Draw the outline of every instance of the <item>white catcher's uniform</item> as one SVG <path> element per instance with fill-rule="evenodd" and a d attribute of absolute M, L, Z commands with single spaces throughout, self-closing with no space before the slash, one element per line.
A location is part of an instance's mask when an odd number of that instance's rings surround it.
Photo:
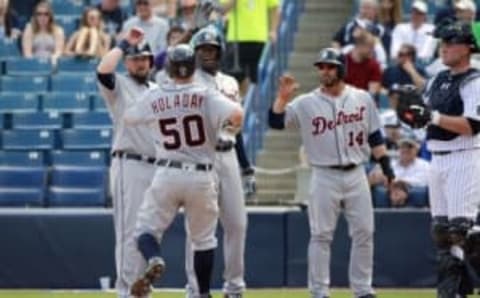
<path fill-rule="evenodd" d="M 154 87 L 154 83 L 139 84 L 127 75 L 115 74 L 115 86 L 113 90 L 106 88 L 102 83 L 98 83 L 99 89 L 104 99 L 113 123 L 113 136 L 112 153 L 124 152 L 112 158 L 110 170 L 110 189 L 113 199 L 113 208 L 115 235 L 115 255 L 117 279 L 116 286 L 118 297 L 124 298 L 129 297 L 129 288 L 142 273 L 146 265 L 141 255 L 136 248 L 134 233 L 137 213 L 143 199 L 144 193 L 152 180 L 155 168 L 153 164 L 145 161 L 137 160 L 128 157 L 137 155 L 147 157 L 153 160 L 155 155 L 155 151 L 153 142 L 146 127 L 127 127 L 122 119 L 127 108 L 137 102 L 147 90 Z"/>
<path fill-rule="evenodd" d="M 217 243 L 215 233 L 218 215 L 217 194 L 213 165 L 215 158 L 215 146 L 219 130 L 227 119 L 238 105 L 223 98 L 221 94 L 202 86 L 195 84 L 178 85 L 174 83 L 164 85 L 156 89 L 148 92 L 142 101 L 127 111 L 124 119 L 132 124 L 148 123 L 150 128 L 151 136 L 154 140 L 156 149 L 157 167 L 153 180 L 145 195 L 145 199 L 139 211 L 136 229 L 136 236 L 146 233 L 153 234 L 160 243 L 164 232 L 171 223 L 180 207 L 184 207 L 188 227 L 192 241 L 193 250 L 208 250 L 216 247 Z"/>
<path fill-rule="evenodd" d="M 242 293 L 245 287 L 244 274 L 244 255 L 247 221 L 247 217 L 239 165 L 234 147 L 227 151 L 221 151 L 217 147 L 215 168 L 218 178 L 219 206 L 219 218 L 223 228 L 224 234 L 224 239 L 223 243 L 224 251 L 224 261 L 225 265 L 224 274 L 224 293 Z M 213 76 L 201 70 L 197 69 L 194 77 L 195 81 L 203 86 L 219 91 L 228 99 L 237 103 L 241 103 L 238 84 L 234 78 L 218 71 L 215 76 Z M 186 269 L 188 282 L 187 291 L 189 297 L 193 297 L 198 291 L 193 264 L 193 253 L 189 239 L 187 239 L 186 252 Z M 220 131 L 219 140 L 235 143 L 235 136 L 225 131 Z"/>
<path fill-rule="evenodd" d="M 307 157 L 313 169 L 310 188 L 310 200 L 308 209 L 310 230 L 311 235 L 308 254 L 309 269 L 308 273 L 310 290 L 313 298 L 329 296 L 329 288 L 330 248 L 339 213 L 343 210 L 349 226 L 349 231 L 352 241 L 349 275 L 351 286 L 356 296 L 361 296 L 374 292 L 371 286 L 373 266 L 373 210 L 370 191 L 363 163 L 370 159 L 369 135 L 380 129 L 380 120 L 373 100 L 368 93 L 347 84 L 341 95 L 333 98 L 318 89 L 295 98 L 286 108 L 285 127 L 299 128 Z"/>

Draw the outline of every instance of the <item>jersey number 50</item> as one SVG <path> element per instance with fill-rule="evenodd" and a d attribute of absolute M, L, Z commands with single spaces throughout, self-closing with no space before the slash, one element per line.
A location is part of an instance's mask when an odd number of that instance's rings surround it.
<path fill-rule="evenodd" d="M 185 117 L 181 120 L 182 124 L 184 139 L 186 145 L 192 147 L 203 145 L 206 141 L 206 137 L 203 122 L 203 118 L 199 115 L 190 115 Z M 168 118 L 159 120 L 159 125 L 161 133 L 166 137 L 170 137 L 170 140 L 164 142 L 165 149 L 169 150 L 173 150 L 178 149 L 182 146 L 182 142 L 181 133 L 175 127 L 177 123 L 178 118 Z M 192 134 L 193 130 L 196 130 L 197 134 L 196 135 Z"/>

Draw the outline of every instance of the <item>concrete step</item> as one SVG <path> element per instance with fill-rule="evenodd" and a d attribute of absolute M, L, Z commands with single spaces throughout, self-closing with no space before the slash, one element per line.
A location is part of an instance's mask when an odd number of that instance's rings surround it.
<path fill-rule="evenodd" d="M 262 150 L 257 156 L 257 164 L 258 166 L 270 169 L 283 169 L 292 167 L 296 166 L 299 162 L 299 155 L 298 150 L 288 151 L 269 150 L 269 151 Z"/>
<path fill-rule="evenodd" d="M 347 1 L 339 1 L 319 0 L 311 0 L 305 2 L 305 11 L 310 11 L 308 12 L 315 11 L 348 11 L 350 15 L 351 12 L 352 14 L 352 6 L 351 2 Z"/>
<path fill-rule="evenodd" d="M 283 189 L 267 190 L 263 189 L 263 190 L 260 189 L 257 193 L 257 199 L 259 204 L 266 203 L 275 204 L 281 204 L 285 202 L 292 201 L 295 199 L 295 189 Z"/>
<path fill-rule="evenodd" d="M 297 182 L 295 178 L 293 179 L 288 179 L 272 177 L 269 179 L 257 179 L 257 188 L 258 190 L 263 189 L 267 190 L 272 189 L 288 188 L 289 189 L 296 189 L 296 186 Z"/>

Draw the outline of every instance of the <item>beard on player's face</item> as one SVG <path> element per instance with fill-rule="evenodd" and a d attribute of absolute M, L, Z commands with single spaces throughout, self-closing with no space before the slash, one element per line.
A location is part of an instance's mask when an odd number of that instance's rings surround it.
<path fill-rule="evenodd" d="M 320 81 L 323 86 L 328 87 L 332 87 L 336 85 L 340 82 L 340 80 L 337 73 L 331 74 L 333 73 L 325 73 L 320 75 Z"/>

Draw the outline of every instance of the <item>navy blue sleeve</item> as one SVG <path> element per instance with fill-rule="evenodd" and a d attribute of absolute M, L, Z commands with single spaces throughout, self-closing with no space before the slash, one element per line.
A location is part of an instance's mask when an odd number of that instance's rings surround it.
<path fill-rule="evenodd" d="M 99 82 L 105 87 L 110 90 L 113 90 L 115 87 L 115 76 L 113 73 L 103 74 L 97 72 L 97 77 Z"/>
<path fill-rule="evenodd" d="M 376 131 L 370 134 L 368 138 L 368 142 L 371 148 L 375 147 L 379 145 L 385 144 L 385 141 L 383 136 L 380 130 L 376 130 Z"/>
<path fill-rule="evenodd" d="M 243 139 L 243 135 L 240 131 L 236 136 L 236 138 L 235 149 L 240 166 L 242 170 L 247 169 L 249 169 L 251 166 L 245 151 Z"/>
<path fill-rule="evenodd" d="M 270 127 L 274 129 L 284 129 L 285 127 L 285 122 L 284 124 L 285 118 L 285 113 L 274 113 L 272 109 L 269 109 L 268 122 Z"/>

